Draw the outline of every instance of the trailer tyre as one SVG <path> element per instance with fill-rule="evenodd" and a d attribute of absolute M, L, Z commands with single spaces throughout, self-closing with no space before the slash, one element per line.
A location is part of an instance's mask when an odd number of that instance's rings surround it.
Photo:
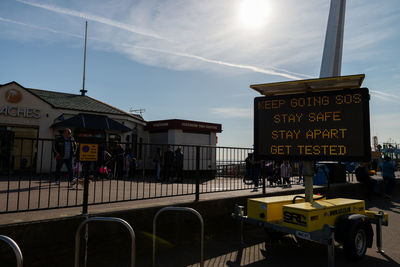
<path fill-rule="evenodd" d="M 368 234 L 370 225 L 365 222 L 361 221 L 351 221 L 350 226 L 345 233 L 344 237 L 343 246 L 344 251 L 347 259 L 351 261 L 355 261 L 359 260 L 364 257 L 368 244 Z"/>

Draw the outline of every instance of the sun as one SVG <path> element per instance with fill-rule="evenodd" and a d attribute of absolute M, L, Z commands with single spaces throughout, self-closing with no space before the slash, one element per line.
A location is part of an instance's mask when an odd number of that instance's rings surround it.
<path fill-rule="evenodd" d="M 239 7 L 239 20 L 240 24 L 246 28 L 251 29 L 257 29 L 262 27 L 266 24 L 270 11 L 270 7 L 268 4 L 268 0 L 241 0 Z"/>

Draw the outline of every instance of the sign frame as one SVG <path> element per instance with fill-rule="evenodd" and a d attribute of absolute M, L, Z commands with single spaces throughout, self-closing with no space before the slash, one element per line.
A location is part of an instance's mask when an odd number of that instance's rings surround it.
<path fill-rule="evenodd" d="M 90 143 L 81 143 L 83 144 L 79 144 L 79 161 L 85 162 L 88 161 L 98 161 L 98 144 Z M 89 150 L 88 151 L 84 151 L 85 148 Z"/>
<path fill-rule="evenodd" d="M 316 161 L 341 161 L 362 162 L 371 160 L 370 127 L 370 122 L 369 105 L 370 97 L 368 88 L 356 88 L 352 89 L 337 89 L 330 91 L 290 94 L 286 94 L 267 96 L 263 96 L 254 98 L 254 155 L 256 160 L 293 160 Z M 270 99 L 284 99 L 294 97 L 298 98 L 304 96 L 308 97 L 311 96 L 329 96 L 337 94 L 353 94 L 357 92 L 361 93 L 362 97 L 361 110 L 363 116 L 362 121 L 362 131 L 364 139 L 360 141 L 359 146 L 363 149 L 364 153 L 363 155 L 339 155 L 335 156 L 329 155 L 297 155 L 299 154 L 289 155 L 261 154 L 260 150 L 260 126 L 258 125 L 259 117 L 258 107 L 257 105 L 259 101 Z M 271 130 L 273 130 L 272 126 Z"/>

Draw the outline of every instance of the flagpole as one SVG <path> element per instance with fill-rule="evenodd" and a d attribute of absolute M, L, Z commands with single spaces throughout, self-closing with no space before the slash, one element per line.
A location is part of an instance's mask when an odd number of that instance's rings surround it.
<path fill-rule="evenodd" d="M 82 96 L 85 96 L 85 92 L 86 94 L 87 90 L 85 90 L 85 77 L 86 61 L 86 54 L 87 38 L 87 29 L 88 23 L 86 20 L 85 27 L 85 36 L 84 53 L 84 57 L 83 74 L 83 81 L 82 90 L 80 90 Z"/>

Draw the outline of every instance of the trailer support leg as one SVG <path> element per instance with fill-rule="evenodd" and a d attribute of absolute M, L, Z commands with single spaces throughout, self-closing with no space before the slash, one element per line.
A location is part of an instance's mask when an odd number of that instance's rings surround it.
<path fill-rule="evenodd" d="M 330 237 L 328 243 L 328 267 L 334 267 L 335 265 L 335 256 L 334 249 L 335 245 L 334 234 L 334 228 L 332 227 L 330 227 Z"/>
<path fill-rule="evenodd" d="M 377 219 L 376 226 L 376 236 L 377 252 L 383 254 L 384 252 L 384 250 L 382 248 L 382 223 L 384 216 L 383 212 L 381 210 L 379 213 L 375 215 L 376 219 Z"/>
<path fill-rule="evenodd" d="M 313 201 L 313 183 L 314 169 L 314 165 L 312 161 L 306 161 L 305 160 L 303 169 L 305 180 L 305 201 L 308 202 L 312 203 Z"/>

